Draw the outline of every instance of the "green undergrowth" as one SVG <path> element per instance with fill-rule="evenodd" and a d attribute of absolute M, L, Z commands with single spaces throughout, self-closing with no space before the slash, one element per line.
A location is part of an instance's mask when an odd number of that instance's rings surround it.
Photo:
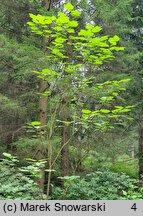
<path fill-rule="evenodd" d="M 123 162 L 119 161 L 112 167 L 114 171 L 102 169 L 103 170 L 94 171 L 84 175 L 82 178 L 80 176 L 72 175 L 74 176 L 57 177 L 64 182 L 64 187 L 60 187 L 56 185 L 55 181 L 52 182 L 52 188 L 50 196 L 50 199 L 55 200 L 132 200 L 143 199 L 143 188 L 139 187 L 139 183 L 137 178 L 132 178 L 125 173 L 120 171 L 129 169 L 130 163 L 123 166 Z M 39 167 L 43 164 L 31 159 L 28 165 L 22 168 L 17 157 L 11 156 L 11 154 L 5 153 L 4 154 L 5 157 L 3 157 L 0 162 L 0 200 L 8 200 L 6 199 L 14 200 L 30 200 L 45 199 L 45 196 L 41 192 L 36 184 L 36 180 L 39 176 Z M 134 161 L 132 161 L 132 162 L 134 166 Z"/>
<path fill-rule="evenodd" d="M 132 178 L 137 178 L 138 176 L 138 160 L 136 159 L 132 160 L 122 161 L 118 161 L 111 165 L 110 170 L 114 172 L 120 173 L 124 172 L 125 173 Z"/>
<path fill-rule="evenodd" d="M 138 183 L 136 179 L 131 179 L 130 177 L 123 173 L 119 174 L 120 173 L 114 173 L 110 171 L 96 171 L 98 172 L 94 172 L 87 175 L 83 178 L 82 179 L 78 176 L 71 176 L 65 177 L 63 178 L 65 183 L 64 188 L 56 187 L 53 188 L 52 199 L 71 200 L 128 200 L 139 199 L 143 199 L 143 193 L 142 189 L 138 187 Z"/>
<path fill-rule="evenodd" d="M 19 166 L 18 168 L 19 162 L 20 161 L 16 158 L 18 157 L 14 157 L 9 154 L 5 153 L 6 158 L 1 159 L 0 164 L 0 200 L 28 200 L 41 199 L 41 194 L 39 189 L 35 181 L 28 175 L 21 172 Z"/>

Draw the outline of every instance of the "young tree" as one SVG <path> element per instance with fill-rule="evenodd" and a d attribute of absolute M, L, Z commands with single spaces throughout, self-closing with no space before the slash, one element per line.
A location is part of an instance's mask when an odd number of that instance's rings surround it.
<path fill-rule="evenodd" d="M 75 9 L 71 3 L 64 4 L 65 12 L 59 12 L 57 17 L 55 16 L 46 16 L 30 14 L 32 21 L 28 23 L 34 33 L 43 36 L 48 41 L 47 45 L 48 53 L 47 60 L 49 63 L 49 68 L 36 72 L 40 78 L 46 82 L 50 83 L 50 91 L 44 93 L 49 97 L 49 103 L 51 103 L 53 99 L 52 94 L 55 94 L 55 106 L 52 111 L 51 116 L 49 142 L 48 146 L 49 158 L 49 178 L 47 195 L 49 195 L 49 190 L 51 174 L 51 170 L 59 154 L 55 158 L 52 163 L 52 150 L 53 146 L 52 139 L 55 128 L 58 127 L 57 120 L 61 123 L 60 126 L 62 129 L 62 144 L 59 151 L 61 154 L 61 168 L 63 176 L 69 174 L 69 169 L 68 165 L 69 161 L 69 143 L 71 139 L 70 137 L 77 132 L 77 128 L 74 124 L 81 125 L 85 128 L 88 128 L 88 124 L 94 123 L 92 124 L 99 129 L 103 128 L 110 127 L 110 123 L 109 119 L 121 120 L 122 114 L 130 111 L 131 106 L 125 108 L 121 106 L 110 107 L 110 103 L 115 100 L 121 88 L 122 83 L 126 82 L 129 80 L 113 81 L 109 81 L 102 84 L 93 85 L 94 83 L 95 76 L 90 77 L 88 72 L 89 68 L 93 67 L 97 68 L 104 63 L 114 59 L 113 51 L 117 52 L 125 49 L 122 47 L 118 47 L 117 44 L 120 38 L 116 35 L 110 38 L 106 35 L 100 37 L 99 32 L 103 29 L 88 22 L 83 29 L 79 28 L 78 18 L 81 16 L 81 12 Z M 99 99 L 98 103 L 102 105 L 102 106 L 89 107 L 86 99 L 98 95 Z M 100 90 L 102 89 L 107 94 L 104 98 Z M 74 100 L 75 106 L 70 106 Z M 70 136 L 69 134 L 72 128 L 72 132 Z M 105 105 L 108 100 L 108 106 Z"/>

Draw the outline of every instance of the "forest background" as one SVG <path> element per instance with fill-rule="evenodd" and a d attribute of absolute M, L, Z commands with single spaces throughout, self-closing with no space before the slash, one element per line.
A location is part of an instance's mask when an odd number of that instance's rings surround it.
<path fill-rule="evenodd" d="M 143 199 L 142 177 L 143 173 L 143 131 L 142 127 L 143 109 L 143 72 L 142 68 L 143 48 L 142 36 L 143 32 L 143 3 L 139 0 L 123 0 L 113 1 L 109 0 L 83 1 L 73 0 L 69 1 L 31 0 L 0 0 L 0 19 L 1 23 L 0 30 L 0 124 L 0 199 L 112 199 Z"/>

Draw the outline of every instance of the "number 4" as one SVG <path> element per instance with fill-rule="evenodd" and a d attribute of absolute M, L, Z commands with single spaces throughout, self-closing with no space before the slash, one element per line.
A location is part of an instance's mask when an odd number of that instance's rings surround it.
<path fill-rule="evenodd" d="M 131 208 L 132 209 L 135 211 L 137 210 L 136 203 L 134 203 Z"/>

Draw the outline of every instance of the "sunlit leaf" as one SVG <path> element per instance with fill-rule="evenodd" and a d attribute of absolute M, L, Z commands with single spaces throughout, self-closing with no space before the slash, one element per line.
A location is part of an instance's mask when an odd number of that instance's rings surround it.
<path fill-rule="evenodd" d="M 69 1 L 67 4 L 64 4 L 64 8 L 69 11 L 71 11 L 75 8 L 74 7 Z"/>
<path fill-rule="evenodd" d="M 103 113 L 110 113 L 110 110 L 104 109 L 100 109 L 100 112 Z"/>
<path fill-rule="evenodd" d="M 68 24 L 69 27 L 77 27 L 78 26 L 78 22 L 76 21 L 70 21 Z"/>
<path fill-rule="evenodd" d="M 82 113 L 89 114 L 92 112 L 89 110 L 84 109 L 83 111 L 82 109 Z"/>
<path fill-rule="evenodd" d="M 12 154 L 6 153 L 4 152 L 3 155 L 8 158 L 11 159 L 15 158 L 11 155 Z"/>
<path fill-rule="evenodd" d="M 77 17 L 81 15 L 81 12 L 77 10 L 72 10 L 71 13 L 72 16 Z"/>
<path fill-rule="evenodd" d="M 36 126 L 40 126 L 41 124 L 42 123 L 38 121 L 35 121 L 31 122 L 31 125 Z"/>

